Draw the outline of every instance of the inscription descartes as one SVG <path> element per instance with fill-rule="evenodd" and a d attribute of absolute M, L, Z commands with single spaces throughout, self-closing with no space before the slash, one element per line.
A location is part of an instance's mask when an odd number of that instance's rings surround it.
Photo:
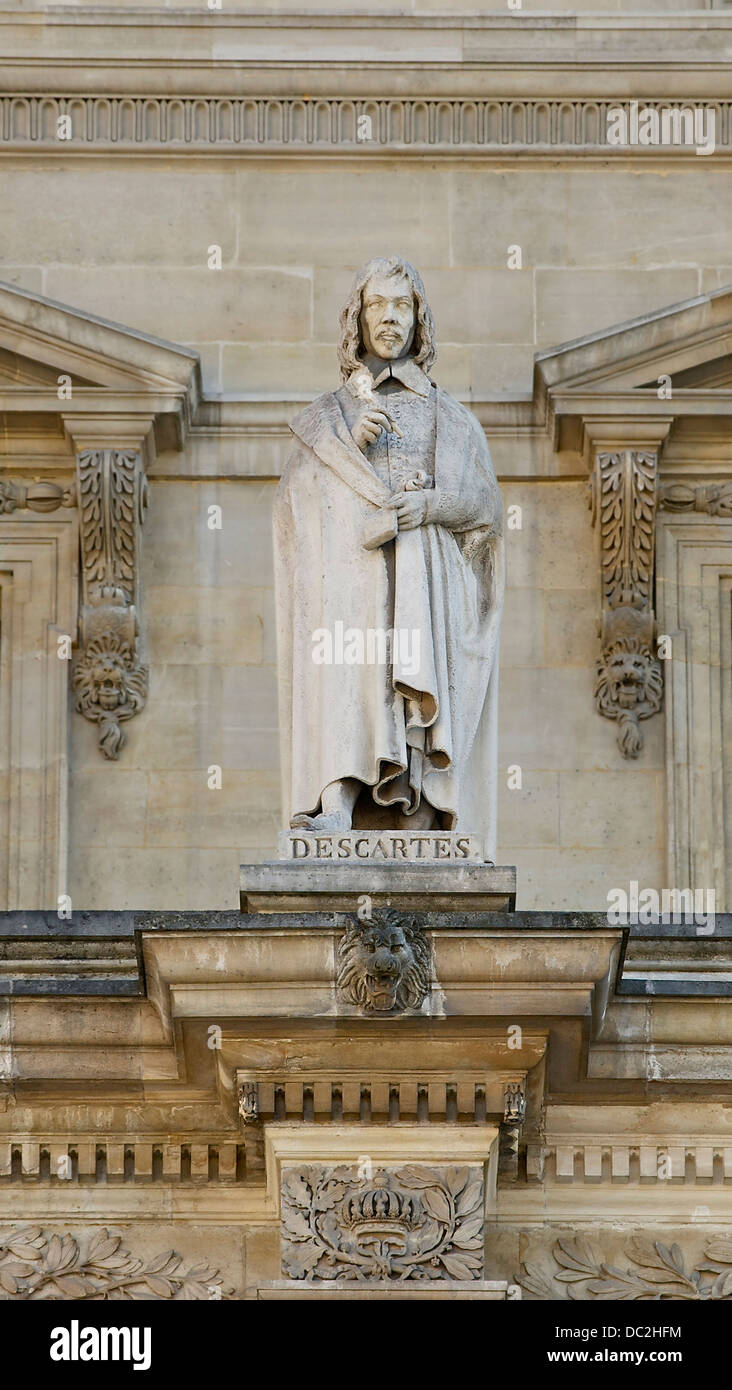
<path fill-rule="evenodd" d="M 398 834 L 393 832 L 350 833 L 342 835 L 298 834 L 286 831 L 280 838 L 280 856 L 289 859 L 341 859 L 409 861 L 428 860 L 483 861 L 483 846 L 479 836 L 431 833 L 426 832 Z"/>

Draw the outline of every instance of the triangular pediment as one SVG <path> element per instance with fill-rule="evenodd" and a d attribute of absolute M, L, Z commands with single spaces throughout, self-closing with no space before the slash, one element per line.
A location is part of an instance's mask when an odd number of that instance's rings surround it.
<path fill-rule="evenodd" d="M 0 389 L 8 389 L 14 386 L 58 389 L 58 372 L 54 367 L 46 363 L 39 362 L 15 352 L 0 349 Z M 72 387 L 93 387 L 96 383 L 88 377 L 83 377 L 75 373 L 70 374 Z"/>
<path fill-rule="evenodd" d="M 678 386 L 707 386 L 732 380 L 732 285 L 714 292 L 688 300 L 542 352 L 535 358 L 537 374 L 548 391 L 655 389 L 659 376 L 671 376 Z"/>
<path fill-rule="evenodd" d="M 180 438 L 200 398 L 200 364 L 195 352 L 0 281 L 0 416 L 44 413 L 73 414 L 77 411 L 147 414 L 170 425 L 175 420 L 175 434 Z M 58 394 L 60 381 L 66 389 Z"/>
<path fill-rule="evenodd" d="M 640 423 L 659 439 L 678 430 L 682 421 L 695 417 L 699 425 L 704 419 L 707 428 L 727 429 L 732 410 L 732 285 L 682 302 L 542 352 L 535 357 L 534 407 L 553 437 L 555 448 L 587 453 L 588 429 L 598 437 L 598 421 L 637 422 L 637 439 L 643 439 Z M 608 425 L 607 438 L 614 433 Z"/>
<path fill-rule="evenodd" d="M 718 376 L 720 382 L 732 381 L 732 284 L 723 289 L 675 304 L 574 341 L 561 344 L 536 355 L 536 372 L 548 391 L 628 391 L 655 388 L 659 377 L 669 374 L 679 386 L 688 373 L 689 386 L 713 384 Z"/>
<path fill-rule="evenodd" d="M 686 391 L 724 391 L 732 389 L 732 354 L 713 358 L 674 372 L 672 380 L 675 389 Z M 640 389 L 657 389 L 658 377 L 641 384 Z"/>

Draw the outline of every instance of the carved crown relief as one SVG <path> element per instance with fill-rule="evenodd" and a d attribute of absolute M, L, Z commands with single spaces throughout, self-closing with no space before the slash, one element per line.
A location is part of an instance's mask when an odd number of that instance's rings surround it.
<path fill-rule="evenodd" d="M 596 670 L 595 697 L 599 714 L 618 722 L 617 741 L 623 756 L 636 759 L 644 745 L 640 723 L 661 709 L 663 688 L 662 665 L 654 653 L 655 621 L 653 609 L 653 590 L 657 485 L 657 453 L 627 449 L 617 452 L 598 452 L 592 481 L 591 502 L 594 523 L 600 531 L 602 596 L 601 651 Z"/>
<path fill-rule="evenodd" d="M 136 606 L 139 587 L 139 534 L 147 501 L 147 487 L 141 455 L 137 451 L 86 450 L 77 455 L 81 548 L 82 598 L 80 621 L 80 653 L 74 666 L 73 679 L 77 710 L 98 726 L 98 743 L 105 757 L 116 760 L 126 740 L 121 724 L 142 710 L 147 697 L 148 669 L 139 662 L 137 649 L 138 627 Z"/>
<path fill-rule="evenodd" d="M 484 1257 L 484 1183 L 480 1165 L 438 1168 L 410 1164 L 396 1169 L 377 1168 L 362 1174 L 349 1165 L 334 1167 L 315 1165 L 282 1167 L 282 1272 L 293 1279 L 378 1281 L 475 1280 L 482 1278 Z"/>

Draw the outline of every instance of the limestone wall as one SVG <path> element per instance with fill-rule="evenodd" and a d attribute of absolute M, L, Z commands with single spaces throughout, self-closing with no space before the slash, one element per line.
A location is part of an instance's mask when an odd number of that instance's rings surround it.
<path fill-rule="evenodd" d="M 0 279 L 199 351 L 206 392 L 224 404 L 192 429 L 184 454 L 162 452 L 150 468 L 151 504 L 143 533 L 142 645 L 151 673 L 148 707 L 127 728 L 129 743 L 118 765 L 103 762 L 88 724 L 73 718 L 70 804 L 72 897 L 78 907 L 234 907 L 237 863 L 273 853 L 279 813 L 270 509 L 290 417 L 307 397 L 334 384 L 336 316 L 353 268 L 371 254 L 397 249 L 419 265 L 434 307 L 440 345 L 435 379 L 482 412 L 507 504 L 521 505 L 521 529 L 510 531 L 501 675 L 499 860 L 519 865 L 519 906 L 602 908 L 608 889 L 633 877 L 660 888 L 665 881 L 665 800 L 662 717 L 648 722 L 640 761 L 622 759 L 611 723 L 598 717 L 592 698 L 599 598 L 598 564 L 587 504 L 587 461 L 573 452 L 555 453 L 546 431 L 512 428 L 500 410 L 530 397 L 534 352 L 732 282 L 732 195 L 727 160 L 660 151 L 610 161 L 578 148 L 571 156 L 439 151 L 430 154 L 347 149 L 217 152 L 216 148 L 102 149 L 96 157 L 45 141 L 34 155 L 25 144 L 4 164 L 0 211 Z M 498 89 L 506 74 L 464 67 L 447 31 L 431 30 L 446 70 L 429 76 L 430 90 Z M 590 81 L 572 49 L 573 88 L 546 68 L 522 85 L 553 96 L 611 96 L 616 77 L 609 68 Z M 65 85 L 111 91 L 114 30 L 97 29 L 94 66 L 68 74 Z M 674 37 L 655 32 L 650 18 L 646 35 L 626 42 L 663 49 L 654 95 L 683 100 L 690 88 L 671 71 Z M 170 84 L 191 91 L 194 39 L 210 67 L 217 39 L 197 21 L 196 35 L 181 31 Z M 333 96 L 367 82 L 345 41 L 330 29 L 322 41 L 342 66 L 329 79 Z M 267 72 L 250 60 L 226 79 L 241 92 L 267 90 Z M 130 91 L 142 83 L 139 42 L 125 36 L 120 70 Z M 11 38 L 39 92 L 46 81 L 21 25 Z M 58 67 L 74 36 L 48 24 L 44 52 Z M 390 76 L 385 67 L 378 78 L 384 90 L 422 93 L 413 71 Z M 272 29 L 269 42 L 291 63 L 295 40 Z M 703 69 L 698 90 L 713 84 L 712 31 Z M 222 790 L 208 790 L 207 768 L 222 766 Z M 271 78 L 272 90 L 294 89 L 282 66 Z M 206 525 L 211 503 L 222 506 L 222 530 Z M 235 60 L 234 29 L 227 27 L 221 52 Z M 207 269 L 211 246 L 221 247 L 222 270 Z M 521 247 L 522 269 L 508 269 L 509 247 Z M 162 27 L 150 61 L 164 65 Z M 508 768 L 521 768 L 521 788 L 508 788 Z M 325 6 L 354 16 L 359 6 Z"/>
<path fill-rule="evenodd" d="M 160 168 L 57 171 L 67 205 L 109 193 L 109 215 L 85 231 L 51 225 L 31 244 L 39 266 L 12 272 L 20 284 L 199 349 L 208 390 L 291 400 L 334 384 L 336 314 L 352 268 L 373 250 L 397 245 L 421 267 L 435 306 L 441 348 L 434 377 L 466 400 L 530 391 L 533 351 L 691 295 L 725 279 L 727 223 L 713 212 L 714 196 L 730 200 L 727 171 L 684 169 L 684 198 L 662 172 L 458 169 L 300 169 Z M 144 533 L 145 649 L 153 673 L 148 708 L 129 730 L 129 745 L 118 768 L 102 765 L 88 727 L 75 723 L 72 792 L 72 893 L 85 907 L 108 905 L 111 881 L 119 906 L 234 906 L 238 858 L 261 858 L 273 850 L 278 801 L 275 661 L 269 516 L 274 480 L 250 474 L 278 470 L 286 440 L 249 440 L 243 435 L 235 441 L 198 440 L 184 459 L 168 456 L 151 469 L 151 506 Z M 641 762 L 629 765 L 618 754 L 613 726 L 598 717 L 592 700 L 599 580 L 581 461 L 552 455 L 545 442 L 499 437 L 493 445 L 506 503 L 522 506 L 522 530 L 508 533 L 508 589 L 502 643 L 500 859 L 519 864 L 521 905 L 601 907 L 609 887 L 638 876 L 640 850 L 645 883 L 664 883 L 662 721 L 649 724 Z M 148 210 L 130 233 L 112 215 L 112 187 Z M 511 242 L 523 246 L 525 269 L 513 272 L 500 265 Z M 217 240 L 224 250 L 224 270 L 205 269 L 206 248 Z M 207 529 L 207 507 L 216 502 L 224 508 L 222 532 Z M 207 791 L 206 768 L 222 765 L 223 788 Z M 379 206 L 378 236 L 354 224 Z M 522 769 L 522 788 L 509 790 L 507 768 Z M 654 210 L 649 220 L 632 215 L 638 204 Z M 23 173 L 10 177 L 23 199 Z"/>

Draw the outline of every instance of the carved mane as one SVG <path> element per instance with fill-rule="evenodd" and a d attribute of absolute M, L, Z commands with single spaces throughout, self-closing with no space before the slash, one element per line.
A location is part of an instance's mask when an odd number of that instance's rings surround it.
<path fill-rule="evenodd" d="M 402 1010 L 420 1008 L 429 990 L 431 958 L 429 942 L 423 931 L 423 919 L 417 915 L 404 914 L 394 909 L 388 909 L 382 913 L 375 913 L 369 921 L 350 920 L 339 946 L 338 955 L 339 961 L 338 988 L 347 1000 L 367 1010 L 371 1004 L 367 980 L 367 966 L 369 953 L 364 944 L 364 934 L 375 929 L 385 937 L 395 929 L 401 929 L 408 949 L 404 958 L 395 997 L 395 1009 Z"/>

